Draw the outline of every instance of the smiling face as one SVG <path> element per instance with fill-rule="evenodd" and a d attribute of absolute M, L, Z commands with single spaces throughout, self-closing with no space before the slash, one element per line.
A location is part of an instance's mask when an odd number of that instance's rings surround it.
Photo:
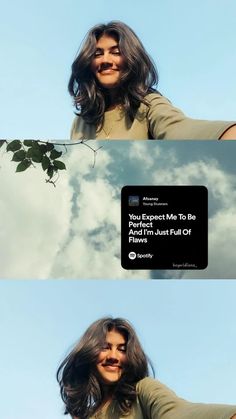
<path fill-rule="evenodd" d="M 123 335 L 114 329 L 107 333 L 105 342 L 98 357 L 98 361 L 96 366 L 99 378 L 104 384 L 111 384 L 116 383 L 120 379 L 123 372 L 124 366 L 125 361 L 126 363 L 126 341 Z"/>
<path fill-rule="evenodd" d="M 104 88 L 111 89 L 119 86 L 121 77 L 125 64 L 125 58 L 121 55 L 117 39 L 110 35 L 102 35 L 97 42 L 95 55 L 92 61 L 91 65 L 91 69 L 95 76 L 97 80 Z"/>

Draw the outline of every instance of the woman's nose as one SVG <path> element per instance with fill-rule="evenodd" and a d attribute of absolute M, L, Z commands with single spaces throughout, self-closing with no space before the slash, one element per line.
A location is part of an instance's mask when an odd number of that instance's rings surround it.
<path fill-rule="evenodd" d="M 109 52 L 104 52 L 104 53 L 101 58 L 102 58 L 102 63 L 112 64 L 112 60 L 111 56 Z"/>
<path fill-rule="evenodd" d="M 107 357 L 108 359 L 113 361 L 114 362 L 118 362 L 119 359 L 116 349 L 111 349 L 109 352 Z"/>

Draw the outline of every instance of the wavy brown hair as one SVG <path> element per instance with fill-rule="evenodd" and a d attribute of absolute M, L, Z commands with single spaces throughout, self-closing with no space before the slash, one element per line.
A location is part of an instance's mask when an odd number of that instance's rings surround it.
<path fill-rule="evenodd" d="M 69 82 L 68 88 L 70 93 L 73 97 L 78 114 L 82 116 L 85 121 L 90 124 L 94 124 L 98 127 L 102 127 L 105 111 L 109 105 L 109 92 L 98 83 L 91 69 L 91 63 L 95 54 L 97 41 L 104 35 L 109 35 L 113 37 L 117 40 L 121 54 L 125 59 L 126 65 L 121 78 L 121 82 L 119 88 L 119 101 L 123 106 L 132 122 L 139 105 L 142 103 L 148 104 L 145 100 L 145 96 L 149 93 L 155 91 L 154 87 L 158 82 L 158 74 L 154 64 L 145 49 L 143 45 L 133 30 L 127 25 L 119 21 L 113 21 L 106 24 L 95 25 L 88 33 L 82 46 L 77 56 L 72 65 L 72 73 Z"/>
<path fill-rule="evenodd" d="M 113 398 L 117 402 L 120 415 L 126 414 L 130 411 L 132 404 L 136 398 L 136 385 L 138 381 L 149 375 L 149 364 L 153 372 L 152 365 L 143 350 L 133 327 L 127 320 L 120 318 L 115 318 L 107 317 L 95 321 L 86 331 L 74 348 L 64 360 L 59 367 L 57 373 L 57 379 L 60 386 L 61 396 L 65 404 L 65 414 L 69 414 L 73 417 L 77 417 L 81 419 L 87 419 L 97 410 L 102 403 L 103 399 L 103 385 L 99 380 L 96 373 L 96 368 L 99 353 L 105 342 L 107 333 L 112 330 L 119 332 L 126 339 L 126 360 L 121 378 L 113 387 Z"/>

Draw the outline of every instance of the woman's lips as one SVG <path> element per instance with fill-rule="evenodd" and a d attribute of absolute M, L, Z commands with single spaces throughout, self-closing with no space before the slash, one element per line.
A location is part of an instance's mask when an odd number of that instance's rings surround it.
<path fill-rule="evenodd" d="M 105 69 L 103 70 L 99 70 L 98 72 L 103 75 L 103 74 L 106 75 L 114 74 L 114 73 L 119 70 L 114 69 Z"/>
<path fill-rule="evenodd" d="M 109 364 L 105 365 L 107 364 L 103 365 L 104 369 L 106 369 L 108 371 L 119 371 L 121 368 L 121 366 L 117 365 L 107 365 Z"/>

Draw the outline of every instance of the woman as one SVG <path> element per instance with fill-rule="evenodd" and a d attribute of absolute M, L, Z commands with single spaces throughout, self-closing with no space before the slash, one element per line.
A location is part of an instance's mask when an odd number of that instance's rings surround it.
<path fill-rule="evenodd" d="M 57 373 L 57 378 L 60 385 L 62 398 L 66 405 L 65 414 L 69 413 L 73 419 L 117 419 L 121 418 L 136 419 L 236 419 L 236 406 L 191 403 L 179 398 L 170 390 L 158 381 L 149 377 L 148 367 L 150 363 L 141 346 L 133 327 L 127 320 L 119 318 L 102 318 L 91 325 L 71 352 L 65 359 L 60 366 Z"/>
<path fill-rule="evenodd" d="M 188 118 L 156 90 L 158 79 L 157 72 L 154 65 L 137 36 L 128 26 L 121 22 L 114 21 L 106 24 L 97 25 L 90 30 L 80 51 L 72 66 L 72 72 L 69 83 L 69 91 L 74 99 L 77 115 L 72 126 L 71 139 L 126 139 L 130 140 L 137 139 L 236 139 L 236 127 L 235 122 L 205 121 Z"/>

